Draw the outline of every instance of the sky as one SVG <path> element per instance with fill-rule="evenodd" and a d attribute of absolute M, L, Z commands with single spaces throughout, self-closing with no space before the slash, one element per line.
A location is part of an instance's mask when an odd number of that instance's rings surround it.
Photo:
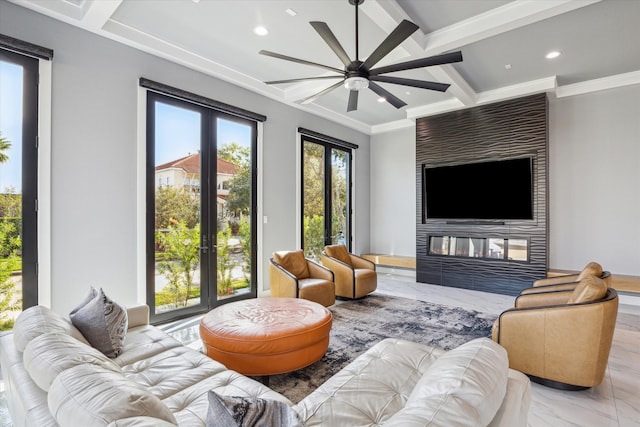
<path fill-rule="evenodd" d="M 14 187 L 18 193 L 21 191 L 22 119 L 22 66 L 0 61 L 0 131 L 3 137 L 11 142 L 11 148 L 5 152 L 9 157 L 9 161 L 0 165 L 0 192 L 4 192 L 9 187 Z M 157 103 L 156 117 L 157 121 L 156 154 L 155 165 L 162 164 L 198 152 L 200 148 L 200 114 L 192 111 L 162 103 Z M 234 142 L 244 146 L 250 146 L 251 138 L 251 130 L 249 126 L 226 120 L 218 119 L 218 147 Z"/>
<path fill-rule="evenodd" d="M 160 165 L 200 151 L 200 113 L 158 102 L 156 106 L 156 147 L 155 164 Z M 244 146 L 251 146 L 251 127 L 246 125 L 218 118 L 218 147 L 234 142 Z"/>

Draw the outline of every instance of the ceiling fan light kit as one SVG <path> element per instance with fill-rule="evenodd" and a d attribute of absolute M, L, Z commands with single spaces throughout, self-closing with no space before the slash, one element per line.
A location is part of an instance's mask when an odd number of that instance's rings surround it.
<path fill-rule="evenodd" d="M 326 23 L 317 21 L 310 22 L 311 25 L 333 51 L 344 65 L 343 70 L 333 67 L 272 52 L 261 50 L 260 54 L 301 64 L 318 67 L 339 74 L 335 76 L 323 76 L 271 81 L 264 82 L 268 84 L 278 84 L 323 79 L 343 79 L 343 83 L 339 82 L 301 101 L 304 105 L 342 85 L 349 90 L 349 97 L 347 111 L 357 111 L 358 97 L 358 91 L 369 88 L 380 97 L 385 99 L 396 108 L 401 108 L 405 106 L 404 102 L 375 82 L 382 82 L 443 92 L 449 88 L 449 84 L 433 82 L 389 76 L 380 76 L 383 74 L 432 66 L 448 64 L 462 61 L 462 55 L 460 51 L 414 60 L 377 68 L 371 68 L 403 42 L 419 28 L 416 24 L 404 19 L 368 57 L 364 62 L 359 60 L 358 35 L 358 6 L 362 4 L 365 0 L 347 0 L 351 5 L 355 6 L 355 45 L 356 59 L 352 61 Z"/>

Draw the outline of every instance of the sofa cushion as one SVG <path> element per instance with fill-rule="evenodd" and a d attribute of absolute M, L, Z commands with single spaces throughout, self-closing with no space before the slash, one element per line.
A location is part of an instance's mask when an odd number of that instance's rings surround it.
<path fill-rule="evenodd" d="M 607 290 L 607 285 L 603 280 L 595 276 L 588 276 L 580 281 L 573 291 L 567 302 L 569 304 L 574 304 L 597 301 L 605 297 Z"/>
<path fill-rule="evenodd" d="M 310 277 L 310 275 L 306 259 L 302 250 L 298 250 L 294 251 L 281 251 L 273 253 L 273 258 L 276 263 L 295 276 L 299 279 L 304 279 Z"/>
<path fill-rule="evenodd" d="M 351 259 L 348 251 L 347 250 L 345 245 L 329 245 L 324 248 L 325 253 L 330 257 L 334 258 L 350 266 L 352 265 Z"/>
<path fill-rule="evenodd" d="M 175 419 L 168 407 L 141 385 L 124 377 L 124 375 L 95 365 L 78 365 L 62 372 L 58 375 L 51 385 L 48 396 L 48 406 L 56 421 L 62 426 L 66 425 L 83 426 L 106 426 L 117 420 L 143 416 L 156 418 L 170 423 L 177 424 Z"/>
<path fill-rule="evenodd" d="M 120 373 L 121 368 L 99 351 L 65 334 L 55 332 L 43 334 L 35 338 L 26 346 L 23 358 L 25 368 L 34 382 L 43 390 L 48 391 L 51 384 L 60 372 L 77 365 L 90 364 L 101 366 L 108 370 Z"/>
<path fill-rule="evenodd" d="M 280 401 L 266 399 L 254 397 L 230 396 L 219 395 L 213 391 L 209 391 L 208 396 L 209 407 L 207 412 L 206 427 L 213 427 L 223 426 L 234 427 L 272 426 L 287 427 L 301 427 L 304 425 L 297 414 L 291 407 Z"/>
<path fill-rule="evenodd" d="M 62 316 L 48 308 L 43 306 L 33 306 L 23 311 L 16 320 L 13 330 L 13 337 L 16 348 L 19 352 L 23 352 L 30 341 L 40 335 L 50 332 L 57 332 L 69 335 L 83 343 L 88 344 L 88 342 L 79 330 L 75 327 L 66 319 Z"/>
<path fill-rule="evenodd" d="M 433 426 L 448 426 L 458 417 L 473 420 L 477 420 L 479 424 L 468 425 L 487 425 L 495 415 L 503 400 L 506 390 L 508 378 L 508 357 L 505 349 L 488 338 L 478 338 L 445 353 L 432 364 L 418 382 L 408 399 L 405 408 L 421 408 L 421 412 L 430 411 L 427 417 Z M 455 417 L 451 418 L 452 413 Z"/>
<path fill-rule="evenodd" d="M 109 357 L 114 358 L 118 356 L 121 352 L 124 344 L 124 340 L 128 327 L 127 310 L 106 296 L 102 288 L 98 292 L 95 288 L 91 287 L 89 293 L 85 298 L 70 314 L 71 321 L 82 333 L 91 344 L 94 347 Z"/>

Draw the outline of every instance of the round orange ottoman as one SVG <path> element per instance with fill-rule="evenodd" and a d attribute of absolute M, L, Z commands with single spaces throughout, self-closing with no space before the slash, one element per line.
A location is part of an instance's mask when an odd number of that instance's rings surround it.
<path fill-rule="evenodd" d="M 307 366 L 322 358 L 328 348 L 330 331 L 332 324 L 332 313 L 322 305 L 308 300 L 293 298 L 255 298 L 229 303 L 216 308 L 203 317 L 200 323 L 200 334 L 207 355 L 231 369 L 246 375 L 255 376 L 266 376 L 290 372 Z"/>

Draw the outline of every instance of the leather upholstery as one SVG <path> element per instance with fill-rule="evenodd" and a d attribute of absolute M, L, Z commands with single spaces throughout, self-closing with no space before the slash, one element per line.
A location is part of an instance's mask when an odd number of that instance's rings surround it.
<path fill-rule="evenodd" d="M 298 279 L 304 279 L 310 277 L 308 266 L 304 254 L 302 250 L 298 250 L 294 251 L 278 251 L 273 254 L 273 260 L 279 265 L 296 277 Z"/>
<path fill-rule="evenodd" d="M 81 425 L 85 427 L 101 426 L 164 427 L 177 425 L 170 421 L 172 413 L 179 425 L 204 426 L 207 412 L 207 394 L 209 390 L 242 396 L 274 399 L 292 405 L 286 398 L 256 381 L 232 371 L 196 350 L 185 347 L 161 330 L 148 324 L 148 306 L 128 308 L 129 325 L 123 353 L 115 359 L 109 359 L 75 337 L 69 320 L 44 307 L 33 307 L 23 312 L 23 317 L 16 322 L 19 331 L 25 331 L 29 325 L 29 334 L 16 339 L 15 332 L 0 336 L 0 358 L 8 406 L 14 426 L 56 427 Z M 13 341 L 18 341 L 26 346 L 26 358 Z M 38 383 L 46 387 L 50 382 L 49 392 L 41 388 Z M 139 415 L 152 408 L 151 415 Z M 152 404 L 147 408 L 140 408 L 146 403 Z"/>
<path fill-rule="evenodd" d="M 556 276 L 537 280 L 533 282 L 532 287 L 522 290 L 520 294 L 527 294 L 545 292 L 569 290 L 573 290 L 582 279 L 593 275 L 604 280 L 607 287 L 611 287 L 612 278 L 610 272 L 602 269 L 601 265 L 595 262 L 589 262 L 581 272 L 575 274 Z"/>
<path fill-rule="evenodd" d="M 401 427 L 446 426 L 496 426 L 513 427 L 526 426 L 530 395 L 530 384 L 525 375 L 508 369 L 507 353 L 500 346 L 485 338 L 471 341 L 449 352 L 420 344 L 391 338 L 379 342 L 340 371 L 294 407 L 308 426 L 394 426 Z"/>
<path fill-rule="evenodd" d="M 254 376 L 264 376 L 285 373 L 300 369 L 317 361 L 327 352 L 332 321 L 332 313 L 319 304 L 304 300 L 289 298 L 260 298 L 245 300 L 219 306 L 203 317 L 200 324 L 200 334 L 207 356 L 219 361 L 229 368 L 244 374 Z"/>
<path fill-rule="evenodd" d="M 272 297 L 301 298 L 316 302 L 326 307 L 335 304 L 335 293 L 334 274 L 328 269 L 305 258 L 302 250 L 287 252 L 275 252 L 270 260 L 269 270 L 270 280 L 270 291 Z"/>
<path fill-rule="evenodd" d="M 352 299 L 361 298 L 375 291 L 377 287 L 377 274 L 375 270 L 375 263 L 347 252 L 345 245 L 331 245 L 325 247 L 321 255 L 321 261 L 323 265 L 333 271 L 335 284 L 335 295 L 340 297 Z M 334 254 L 343 258 L 346 253 L 349 262 L 345 262 L 339 258 L 336 258 L 329 254 Z"/>
<path fill-rule="evenodd" d="M 509 355 L 509 366 L 530 376 L 534 380 L 553 387 L 575 389 L 594 387 L 602 382 L 607 364 L 612 342 L 618 308 L 618 297 L 615 289 L 607 288 L 604 298 L 594 301 L 569 304 L 570 299 L 579 289 L 520 295 L 516 300 L 516 307 L 502 313 L 494 325 L 491 338 L 506 348 Z M 596 283 L 601 289 L 605 287 L 601 280 L 592 276 L 592 280 L 588 278 L 582 282 Z"/>

